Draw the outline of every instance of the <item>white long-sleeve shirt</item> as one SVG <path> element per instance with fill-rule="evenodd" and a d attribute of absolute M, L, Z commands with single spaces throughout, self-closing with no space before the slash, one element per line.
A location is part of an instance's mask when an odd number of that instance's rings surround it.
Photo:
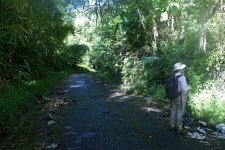
<path fill-rule="evenodd" d="M 178 91 L 181 91 L 185 93 L 186 95 L 188 92 L 188 86 L 186 81 L 186 77 L 183 75 L 179 77 L 178 80 Z M 181 75 L 181 73 L 176 73 L 175 76 Z"/>

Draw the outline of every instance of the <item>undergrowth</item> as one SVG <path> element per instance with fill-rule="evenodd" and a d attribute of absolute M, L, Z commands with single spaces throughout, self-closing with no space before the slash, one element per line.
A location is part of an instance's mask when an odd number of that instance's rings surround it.
<path fill-rule="evenodd" d="M 14 85 L 8 85 L 8 87 L 4 89 L 0 95 L 0 128 L 1 134 L 7 134 L 12 126 L 15 126 L 15 123 L 18 123 L 18 121 L 24 113 L 28 112 L 31 110 L 42 100 L 41 97 L 43 94 L 52 89 L 58 84 L 61 79 L 70 74 L 74 72 L 76 72 L 74 70 L 70 69 L 59 71 L 54 71 L 50 69 L 46 76 L 40 79 L 34 79 L 16 86 Z M 81 72 L 85 72 L 88 71 L 82 68 L 77 68 L 76 73 Z"/>

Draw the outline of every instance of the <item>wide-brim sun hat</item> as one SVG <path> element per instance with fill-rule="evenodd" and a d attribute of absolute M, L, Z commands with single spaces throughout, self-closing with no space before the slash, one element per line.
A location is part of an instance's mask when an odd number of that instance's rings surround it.
<path fill-rule="evenodd" d="M 174 65 L 174 70 L 173 68 L 174 72 L 176 70 L 180 70 L 185 68 L 186 66 L 186 65 L 179 62 L 175 64 Z"/>

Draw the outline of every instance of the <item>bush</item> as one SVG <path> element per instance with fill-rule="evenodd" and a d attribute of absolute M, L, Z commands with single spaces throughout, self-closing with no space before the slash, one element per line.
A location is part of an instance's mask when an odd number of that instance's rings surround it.
<path fill-rule="evenodd" d="M 90 52 L 89 55 L 89 63 L 92 68 L 97 70 L 100 72 L 101 76 L 104 76 L 104 78 L 108 78 L 117 82 L 120 82 L 121 80 L 121 67 L 122 59 L 123 59 L 121 55 L 119 55 L 119 52 L 117 48 L 113 46 L 111 47 L 106 47 L 108 46 L 102 43 L 98 43 L 100 44 L 96 47 L 95 45 L 93 48 Z"/>
<path fill-rule="evenodd" d="M 3 128 L 5 131 L 9 131 L 10 127 L 14 126 L 14 123 L 18 122 L 22 114 L 23 114 L 28 111 L 26 110 L 34 109 L 34 104 L 37 104 L 37 101 L 42 99 L 38 99 L 38 97 L 43 95 L 47 90 L 49 90 L 55 86 L 61 78 L 62 78 L 66 75 L 72 71 L 61 71 L 59 72 L 49 71 L 46 77 L 41 79 L 26 82 L 19 86 L 12 85 L 8 85 L 6 89 L 1 93 L 0 98 L 0 132 Z"/>
<path fill-rule="evenodd" d="M 223 123 L 225 122 L 225 106 L 224 108 L 225 103 L 225 99 L 224 94 L 225 90 L 223 86 L 222 89 L 219 89 L 218 83 L 216 83 L 213 81 L 209 81 L 201 87 L 198 92 L 191 94 L 190 99 L 191 97 L 190 104 L 192 109 L 195 116 L 200 117 L 198 118 L 209 120 L 209 121 L 212 124 Z"/>
<path fill-rule="evenodd" d="M 138 59 L 135 54 L 129 54 L 131 55 L 127 55 L 123 62 L 122 72 L 122 79 L 123 83 L 122 88 L 123 89 L 129 93 L 137 93 L 141 94 L 142 93 L 146 93 L 147 91 L 146 83 L 147 83 L 146 77 L 144 74 L 144 63 L 139 60 Z"/>

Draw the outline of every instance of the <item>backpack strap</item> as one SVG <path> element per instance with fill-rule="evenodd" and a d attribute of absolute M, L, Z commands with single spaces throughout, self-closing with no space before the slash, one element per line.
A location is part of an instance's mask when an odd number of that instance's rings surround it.
<path fill-rule="evenodd" d="M 178 86 L 178 82 L 179 84 L 178 79 L 182 76 L 184 75 L 181 74 L 176 76 L 174 75 L 173 79 L 174 78 L 177 84 L 177 88 Z"/>
<path fill-rule="evenodd" d="M 181 77 L 182 76 L 184 75 L 181 74 L 176 76 L 174 74 L 174 78 L 178 78 L 177 79 Z"/>
<path fill-rule="evenodd" d="M 175 79 L 178 85 L 178 79 L 182 76 L 184 75 L 181 74 L 177 76 L 175 76 Z"/>

